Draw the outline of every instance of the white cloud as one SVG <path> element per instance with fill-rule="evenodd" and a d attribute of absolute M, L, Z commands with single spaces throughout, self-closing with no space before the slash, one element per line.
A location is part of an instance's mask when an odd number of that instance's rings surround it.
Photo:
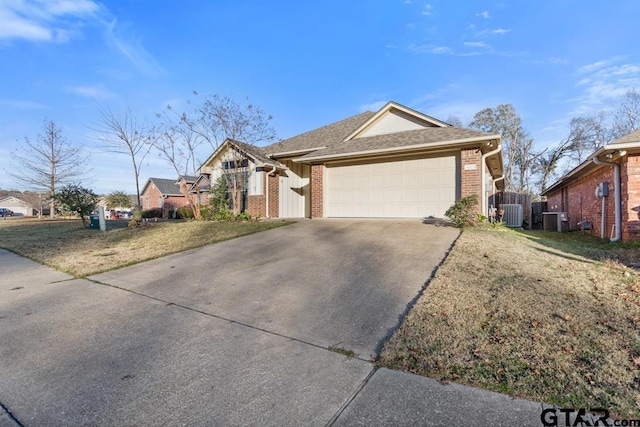
<path fill-rule="evenodd" d="M 84 20 L 92 18 L 95 12 L 99 10 L 99 5 L 91 0 L 37 0 L 29 2 L 17 0 L 13 1 L 9 0 L 0 3 L 0 39 L 8 40 L 19 39 L 38 42 L 53 42 L 64 43 L 69 41 L 76 25 Z"/>
<path fill-rule="evenodd" d="M 494 34 L 502 35 L 510 32 L 514 30 L 510 29 L 498 28 L 499 29 L 492 30 L 491 33 Z"/>
<path fill-rule="evenodd" d="M 146 50 L 142 44 L 142 39 L 138 38 L 126 33 L 128 29 L 126 25 L 118 25 L 117 20 L 114 18 L 111 22 L 105 23 L 106 27 L 105 37 L 109 45 L 116 51 L 125 57 L 140 71 L 148 75 L 154 75 L 162 72 L 161 68 L 157 63 L 154 57 Z"/>
<path fill-rule="evenodd" d="M 478 48 L 489 48 L 490 46 L 484 42 L 463 42 L 464 46 Z"/>
<path fill-rule="evenodd" d="M 477 16 L 481 17 L 485 19 L 491 18 L 490 17 L 490 15 L 488 11 L 484 11 L 482 12 L 477 14 Z"/>
<path fill-rule="evenodd" d="M 32 101 L 11 99 L 0 99 L 0 107 L 11 108 L 9 109 L 26 110 L 47 109 L 48 107 L 40 103 Z"/>
<path fill-rule="evenodd" d="M 101 85 L 90 85 L 86 86 L 75 86 L 70 88 L 69 91 L 76 94 L 87 97 L 97 99 L 107 99 L 113 97 L 113 93 L 107 90 Z"/>
<path fill-rule="evenodd" d="M 380 101 L 375 101 L 371 103 L 363 104 L 359 106 L 359 110 L 360 112 L 371 111 L 375 111 L 373 112 L 380 110 L 383 106 L 387 104 L 388 100 L 378 100 Z"/>
<path fill-rule="evenodd" d="M 451 48 L 444 46 L 436 46 L 431 49 L 431 52 L 435 54 L 451 54 L 453 53 Z"/>
<path fill-rule="evenodd" d="M 580 77 L 574 85 L 580 90 L 579 95 L 568 101 L 577 104 L 572 113 L 576 115 L 591 113 L 606 108 L 611 101 L 621 97 L 630 90 L 640 86 L 640 64 L 622 63 L 624 59 L 620 57 L 616 57 L 585 65 L 576 70 L 576 74 Z"/>
<path fill-rule="evenodd" d="M 432 7 L 430 4 L 426 4 L 423 6 L 422 15 L 427 16 L 431 16 L 432 14 Z"/>

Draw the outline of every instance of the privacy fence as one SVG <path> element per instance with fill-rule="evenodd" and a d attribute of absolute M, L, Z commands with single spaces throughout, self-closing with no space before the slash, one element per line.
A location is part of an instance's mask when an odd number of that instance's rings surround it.
<path fill-rule="evenodd" d="M 547 203 L 538 201 L 532 202 L 532 195 L 526 193 L 504 192 L 499 192 L 489 198 L 489 203 L 492 208 L 495 208 L 499 211 L 505 211 L 504 207 L 510 207 L 514 205 L 522 205 L 522 227 L 528 229 L 542 229 L 542 212 L 547 210 Z M 507 208 L 507 215 L 510 210 Z"/>

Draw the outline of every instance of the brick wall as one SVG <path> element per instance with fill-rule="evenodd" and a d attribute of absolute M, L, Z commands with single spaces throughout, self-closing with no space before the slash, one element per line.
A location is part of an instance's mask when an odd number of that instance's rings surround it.
<path fill-rule="evenodd" d="M 482 172 L 483 168 L 481 164 L 482 155 L 478 146 L 473 148 L 463 149 L 461 151 L 461 198 L 463 198 L 474 194 L 478 197 L 479 203 L 477 209 L 478 213 L 481 213 L 482 183 Z"/>
<path fill-rule="evenodd" d="M 279 217 L 279 174 L 275 174 L 271 176 L 267 176 L 269 182 L 268 187 L 269 207 L 269 217 Z"/>
<path fill-rule="evenodd" d="M 163 218 L 170 218 L 173 212 L 174 207 L 177 209 L 186 206 L 188 206 L 188 202 L 184 196 L 169 196 L 164 199 L 163 214 Z"/>
<path fill-rule="evenodd" d="M 321 218 L 324 216 L 323 209 L 323 185 L 324 169 L 324 165 L 311 165 L 311 218 Z"/>
<path fill-rule="evenodd" d="M 264 179 L 266 176 L 266 172 L 260 171 L 259 173 L 263 174 L 262 185 L 262 195 L 249 195 L 247 198 L 247 212 L 254 217 L 259 215 L 262 217 L 266 217 L 266 198 L 264 194 L 266 193 L 266 179 Z"/>
<path fill-rule="evenodd" d="M 604 236 L 609 239 L 612 226 L 615 222 L 613 167 L 609 166 L 603 166 L 569 184 L 569 185 L 547 196 L 548 210 L 554 212 L 568 212 L 570 230 L 580 230 L 578 223 L 584 218 L 592 223 L 592 235 L 601 236 L 602 199 L 595 196 L 595 189 L 600 182 L 608 182 L 610 195 L 605 198 L 605 223 Z"/>
<path fill-rule="evenodd" d="M 633 240 L 640 240 L 640 155 L 629 155 L 623 159 L 621 167 L 621 194 L 622 216 L 622 239 L 626 241 Z"/>

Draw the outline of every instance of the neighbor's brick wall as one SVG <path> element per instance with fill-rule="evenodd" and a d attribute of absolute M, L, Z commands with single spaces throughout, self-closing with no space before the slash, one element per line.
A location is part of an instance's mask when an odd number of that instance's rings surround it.
<path fill-rule="evenodd" d="M 174 207 L 177 208 L 183 207 L 188 205 L 187 199 L 183 196 L 169 196 L 164 199 L 163 214 L 163 218 L 170 218 L 173 212 Z"/>
<path fill-rule="evenodd" d="M 622 239 L 626 241 L 636 240 L 640 240 L 640 155 L 629 155 L 624 158 L 621 165 L 621 194 L 622 216 Z"/>
<path fill-rule="evenodd" d="M 601 236 L 601 225 L 602 203 L 601 198 L 595 196 L 595 189 L 600 182 L 609 182 L 609 195 L 605 199 L 605 227 L 604 234 L 606 238 L 610 238 L 611 228 L 615 221 L 615 213 L 613 173 L 613 166 L 603 166 L 571 183 L 566 187 L 548 195 L 547 200 L 548 211 L 561 212 L 565 211 L 568 213 L 570 230 L 580 230 L 578 224 L 581 220 L 581 216 L 592 223 L 592 235 Z"/>
<path fill-rule="evenodd" d="M 323 209 L 323 189 L 324 165 L 311 165 L 311 218 L 321 218 L 324 216 Z"/>
<path fill-rule="evenodd" d="M 461 198 L 476 194 L 479 201 L 476 212 L 481 213 L 482 205 L 481 201 L 482 197 L 482 181 L 481 179 L 483 168 L 481 164 L 482 156 L 479 147 L 463 149 L 461 151 Z M 475 169 L 468 169 L 474 167 L 472 166 L 475 165 Z"/>

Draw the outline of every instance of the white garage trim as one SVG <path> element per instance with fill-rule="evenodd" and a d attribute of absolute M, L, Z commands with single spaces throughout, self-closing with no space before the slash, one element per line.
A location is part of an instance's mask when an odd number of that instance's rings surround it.
<path fill-rule="evenodd" d="M 460 154 L 451 153 L 446 155 L 383 161 L 337 166 L 327 166 L 326 171 L 325 191 L 326 197 L 325 204 L 327 217 L 386 217 L 421 218 L 431 216 L 442 218 L 445 212 L 455 201 L 460 193 Z"/>

